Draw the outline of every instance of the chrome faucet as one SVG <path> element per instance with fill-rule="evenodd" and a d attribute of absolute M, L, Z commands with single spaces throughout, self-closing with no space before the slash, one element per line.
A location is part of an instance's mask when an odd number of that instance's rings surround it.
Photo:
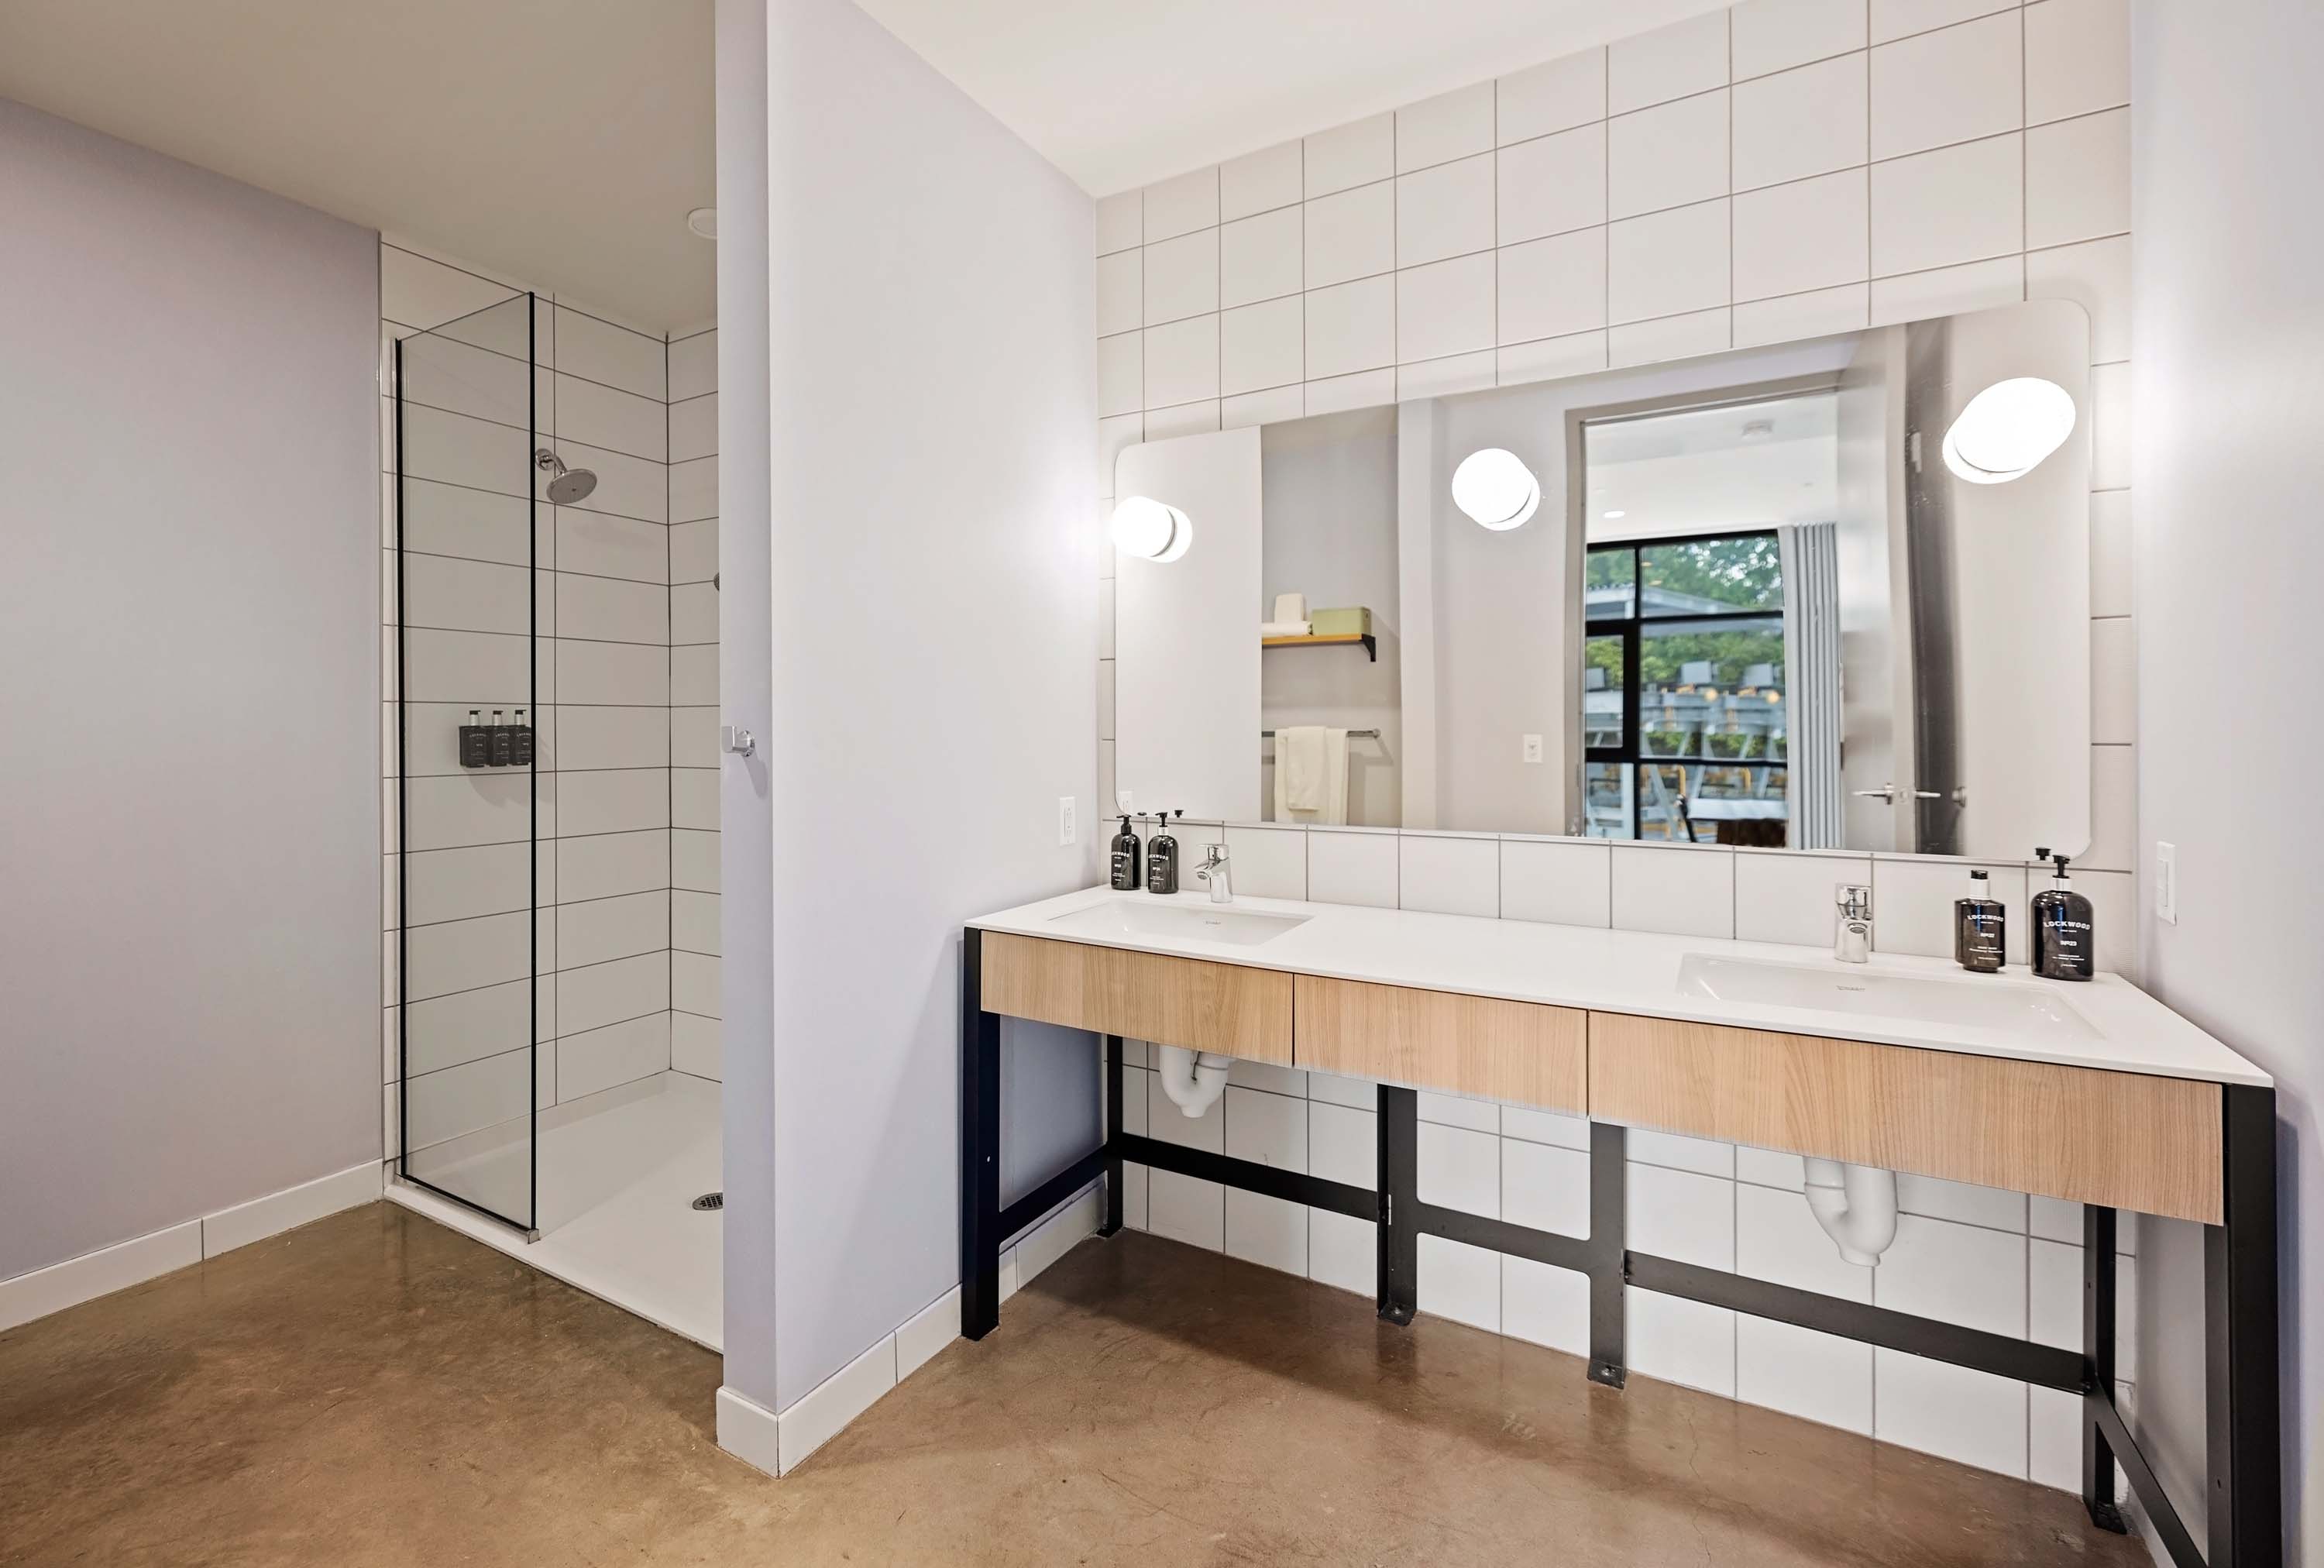
<path fill-rule="evenodd" d="M 1207 883 L 1211 901 L 1215 904 L 1229 904 L 1232 899 L 1228 853 L 1223 844 L 1213 844 L 1207 846 L 1206 860 L 1193 872 L 1197 879 Z"/>
<path fill-rule="evenodd" d="M 1839 961 L 1860 964 L 1868 962 L 1872 928 L 1871 889 L 1861 885 L 1840 884 L 1836 887 L 1836 901 L 1840 909 L 1833 956 Z"/>

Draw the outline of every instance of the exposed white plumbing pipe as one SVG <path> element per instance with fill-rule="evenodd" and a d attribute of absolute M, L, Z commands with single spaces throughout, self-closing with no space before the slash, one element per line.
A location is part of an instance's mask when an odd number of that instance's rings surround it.
<path fill-rule="evenodd" d="M 1848 1262 L 1867 1266 L 1877 1265 L 1881 1254 L 1894 1242 L 1897 1227 L 1896 1173 L 1887 1169 L 1812 1158 L 1805 1159 L 1805 1195 L 1812 1213 Z"/>
<path fill-rule="evenodd" d="M 1223 1055 L 1195 1052 L 1184 1047 L 1160 1046 L 1158 1064 L 1161 1084 L 1165 1092 L 1188 1119 L 1198 1119 L 1223 1095 L 1232 1058 Z"/>

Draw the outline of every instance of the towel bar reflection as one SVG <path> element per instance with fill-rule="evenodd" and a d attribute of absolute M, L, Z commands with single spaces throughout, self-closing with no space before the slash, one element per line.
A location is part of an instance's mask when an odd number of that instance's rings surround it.
<path fill-rule="evenodd" d="M 1370 739 L 1378 740 L 1380 736 L 1380 731 L 1376 728 L 1350 729 L 1346 733 L 1348 739 Z M 1271 739 L 1276 737 L 1277 731 L 1270 729 L 1265 729 L 1259 732 L 1261 739 Z"/>

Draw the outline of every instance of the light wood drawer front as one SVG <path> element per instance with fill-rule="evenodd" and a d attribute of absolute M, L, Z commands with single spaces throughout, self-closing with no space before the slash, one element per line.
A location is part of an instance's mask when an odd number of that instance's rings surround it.
<path fill-rule="evenodd" d="M 2221 1099 L 2216 1084 L 1978 1056 L 1971 1055 L 1593 1012 L 1589 1015 L 1589 1114 L 1593 1118 L 2207 1222 L 2221 1218 Z"/>
<path fill-rule="evenodd" d="M 1286 1065 L 1292 1061 L 1293 978 L 1286 973 L 1060 941 L 989 932 L 982 936 L 982 1003 L 988 1011 Z"/>
<path fill-rule="evenodd" d="M 1576 1010 L 1417 989 L 1302 976 L 1297 978 L 1296 1065 L 1580 1113 L 1585 1103 L 1585 1014 Z"/>

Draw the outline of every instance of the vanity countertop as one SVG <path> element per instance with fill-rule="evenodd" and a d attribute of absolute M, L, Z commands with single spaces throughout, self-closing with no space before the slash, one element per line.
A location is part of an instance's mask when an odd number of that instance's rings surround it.
<path fill-rule="evenodd" d="M 969 920 L 973 928 L 1342 980 L 1452 992 L 1557 1006 L 2237 1084 L 2271 1085 L 2270 1075 L 2129 982 L 2108 973 L 2083 984 L 2042 981 L 2016 964 L 1992 979 L 1971 975 L 1942 959 L 1877 954 L 1867 965 L 1840 964 L 1823 949 L 1240 896 L 1217 912 L 1296 918 L 1301 923 L 1255 945 L 1084 919 L 1061 928 L 1057 922 L 1111 902 L 1195 911 L 1213 911 L 1205 893 L 1123 893 L 1102 885 Z M 2027 1002 L 2080 1019 L 2089 1029 L 1985 1027 L 1858 1010 L 1841 1011 L 1692 994 L 1681 986 L 1687 960 L 1738 960 L 1849 979 L 1880 976 L 1969 987 L 2006 984 L 2024 988 Z"/>

